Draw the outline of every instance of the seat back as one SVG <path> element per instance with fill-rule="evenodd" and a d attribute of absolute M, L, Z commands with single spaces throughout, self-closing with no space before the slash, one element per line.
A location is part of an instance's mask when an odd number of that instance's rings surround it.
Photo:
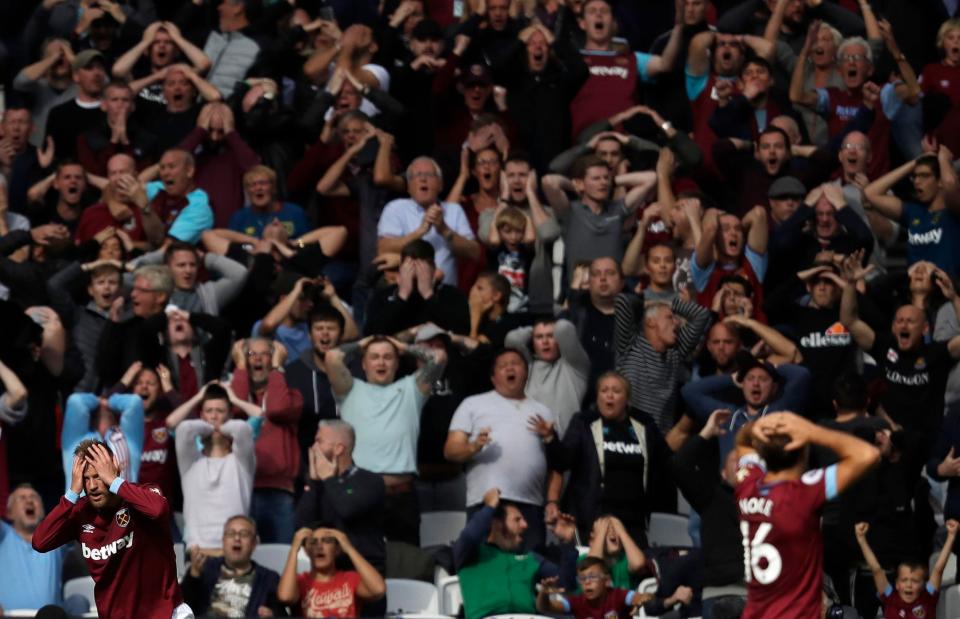
<path fill-rule="evenodd" d="M 672 514 L 655 512 L 651 514 L 648 535 L 649 545 L 656 547 L 692 547 L 692 542 L 688 530 L 688 518 Z"/>
<path fill-rule="evenodd" d="M 437 511 L 421 513 L 420 530 L 420 548 L 452 544 L 456 541 L 466 524 L 466 511 Z"/>
<path fill-rule="evenodd" d="M 439 593 L 435 585 L 426 582 L 413 580 L 387 578 L 386 582 L 387 594 L 387 612 L 395 614 L 439 614 Z"/>

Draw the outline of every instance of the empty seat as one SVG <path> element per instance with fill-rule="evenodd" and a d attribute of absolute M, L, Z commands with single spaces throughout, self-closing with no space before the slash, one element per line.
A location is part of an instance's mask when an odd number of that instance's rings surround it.
<path fill-rule="evenodd" d="M 454 543 L 465 526 L 467 520 L 465 511 L 438 511 L 421 513 L 420 530 L 420 545 L 422 549 L 433 546 L 440 546 Z"/>
<path fill-rule="evenodd" d="M 290 548 L 289 544 L 259 544 L 255 549 L 251 558 L 257 563 L 263 566 L 273 570 L 282 575 Z M 298 553 L 297 570 L 297 574 L 310 571 L 310 561 L 302 547 Z"/>
<path fill-rule="evenodd" d="M 65 599 L 73 595 L 80 595 L 87 599 L 91 608 L 96 608 L 94 593 L 95 583 L 92 577 L 86 576 L 87 577 L 74 578 L 65 582 L 63 586 L 63 596 Z"/>
<path fill-rule="evenodd" d="M 657 547 L 668 547 L 672 546 L 691 547 L 692 543 L 688 530 L 688 518 L 672 514 L 654 512 L 651 515 L 648 533 L 649 545 Z"/>
<path fill-rule="evenodd" d="M 398 579 L 387 578 L 386 582 L 387 594 L 387 612 L 393 614 L 429 614 L 433 615 L 440 614 L 439 592 L 434 584 L 416 580 Z"/>
<path fill-rule="evenodd" d="M 437 586 L 440 594 L 440 612 L 446 615 L 454 616 L 458 615 L 462 606 L 463 602 L 458 576 L 450 576 L 439 581 Z"/>

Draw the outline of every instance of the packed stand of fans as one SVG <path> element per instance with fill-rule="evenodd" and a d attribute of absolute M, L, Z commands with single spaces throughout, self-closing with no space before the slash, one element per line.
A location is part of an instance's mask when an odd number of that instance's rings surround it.
<path fill-rule="evenodd" d="M 881 463 L 822 509 L 824 610 L 873 617 L 879 608 L 932 612 L 960 516 L 960 227 L 960 6 L 947 0 L 682 0 L 646 3 L 629 0 L 24 0 L 10 3 L 0 33 L 0 384 L 0 513 L 0 607 L 87 610 L 84 599 L 62 598 L 63 574 L 82 575 L 134 543 L 70 546 L 39 523 L 85 492 L 97 510 L 129 482 L 164 499 L 124 491 L 123 499 L 160 512 L 189 557 L 183 579 L 135 600 L 98 583 L 97 606 L 123 617 L 162 594 L 204 616 L 382 616 L 390 605 L 385 578 L 437 563 L 459 578 L 467 619 L 508 612 L 627 616 L 632 610 L 720 618 L 741 616 L 750 575 L 762 582 L 771 569 L 746 560 L 735 498 L 738 430 L 769 413 L 788 410 L 876 445 Z M 421 513 L 465 510 L 468 522 L 451 547 L 420 551 Z M 661 547 L 651 537 L 650 514 L 678 512 L 678 495 L 690 505 L 691 548 Z M 282 572 L 250 561 L 258 542 L 291 545 Z M 815 447 L 809 466 L 828 466 L 838 456 Z M 944 538 L 944 551 L 926 581 L 926 565 Z M 635 591 L 643 578 L 657 578 L 656 592 Z M 296 564 L 303 547 L 310 570 Z"/>

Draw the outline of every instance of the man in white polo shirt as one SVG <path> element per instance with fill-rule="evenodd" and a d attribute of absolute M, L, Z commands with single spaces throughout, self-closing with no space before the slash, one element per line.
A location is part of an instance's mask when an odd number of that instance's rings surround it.
<path fill-rule="evenodd" d="M 542 545 L 545 540 L 544 511 L 545 486 L 547 471 L 545 448 L 536 429 L 539 425 L 556 423 L 555 415 L 546 405 L 525 396 L 528 371 L 526 358 L 517 349 L 505 348 L 494 357 L 491 373 L 492 391 L 466 398 L 453 415 L 443 455 L 450 461 L 466 464 L 467 499 L 468 514 L 483 507 L 483 496 L 488 488 L 500 488 L 502 498 L 514 502 L 523 515 L 529 527 L 524 535 L 524 547 L 529 550 Z"/>
<path fill-rule="evenodd" d="M 457 271 L 455 257 L 476 260 L 480 254 L 480 246 L 460 205 L 440 201 L 438 196 L 442 188 L 442 173 L 437 163 L 429 157 L 420 157 L 413 160 L 407 168 L 406 179 L 410 197 L 393 200 L 385 206 L 378 224 L 378 253 L 400 253 L 405 244 L 417 239 L 422 239 L 430 243 L 435 249 L 435 264 L 442 271 L 444 284 L 457 285 Z"/>

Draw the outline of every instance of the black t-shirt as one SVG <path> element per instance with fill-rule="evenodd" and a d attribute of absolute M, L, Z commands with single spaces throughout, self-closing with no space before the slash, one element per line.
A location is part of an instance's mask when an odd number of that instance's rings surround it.
<path fill-rule="evenodd" d="M 81 107 L 76 100 L 71 100 L 52 108 L 48 116 L 46 128 L 47 135 L 53 139 L 55 146 L 55 154 L 58 159 L 69 158 L 75 158 L 77 154 L 77 137 L 89 130 L 98 126 L 105 117 L 99 105 L 92 107 Z"/>
<path fill-rule="evenodd" d="M 839 308 L 828 309 L 796 306 L 792 312 L 791 326 L 794 331 L 798 348 L 803 358 L 803 365 L 810 370 L 812 378 L 811 400 L 808 409 L 812 418 L 833 417 L 832 397 L 835 380 L 847 371 L 855 369 L 857 348 L 849 332 L 839 321 Z"/>
<path fill-rule="evenodd" d="M 622 421 L 602 420 L 604 460 L 604 473 L 602 503 L 602 510 L 617 515 L 625 522 L 641 517 L 644 496 L 643 473 L 646 463 L 646 455 L 628 418 Z"/>
<path fill-rule="evenodd" d="M 870 353 L 877 364 L 884 379 L 886 389 L 880 401 L 888 415 L 907 430 L 924 431 L 937 431 L 942 417 L 946 382 L 949 371 L 954 363 L 945 342 L 924 343 L 915 351 L 900 351 L 892 334 L 877 335 Z"/>

